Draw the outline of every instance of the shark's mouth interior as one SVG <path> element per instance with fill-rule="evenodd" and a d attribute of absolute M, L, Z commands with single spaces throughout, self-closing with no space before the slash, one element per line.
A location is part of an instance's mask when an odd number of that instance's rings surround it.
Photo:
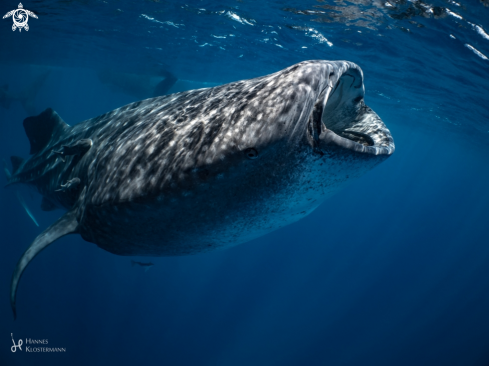
<path fill-rule="evenodd" d="M 388 129 L 378 115 L 364 103 L 364 90 L 363 79 L 360 69 L 348 69 L 331 88 L 327 87 L 322 93 L 315 106 L 311 119 L 313 134 L 319 145 L 325 147 L 332 144 L 363 153 L 378 155 L 389 155 L 393 153 L 395 148 L 393 139 Z"/>

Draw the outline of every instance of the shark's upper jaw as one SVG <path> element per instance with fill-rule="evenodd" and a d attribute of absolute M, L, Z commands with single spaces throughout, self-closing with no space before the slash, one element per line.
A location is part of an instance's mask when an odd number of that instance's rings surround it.
<path fill-rule="evenodd" d="M 355 69 L 350 69 L 340 77 L 337 83 L 325 89 L 319 98 L 309 120 L 310 126 L 309 130 L 313 137 L 317 150 L 327 150 L 334 146 L 340 147 L 357 152 L 372 155 L 391 155 L 395 149 L 394 141 L 389 130 L 377 114 L 363 102 L 364 90 L 361 72 Z"/>

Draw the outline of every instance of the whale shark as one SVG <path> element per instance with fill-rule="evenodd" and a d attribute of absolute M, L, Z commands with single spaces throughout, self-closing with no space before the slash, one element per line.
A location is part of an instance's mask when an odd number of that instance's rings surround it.
<path fill-rule="evenodd" d="M 119 72 L 109 69 L 98 70 L 97 75 L 101 83 L 106 84 L 113 90 L 121 91 L 136 98 L 141 99 L 166 95 L 179 79 L 169 71 L 163 70 L 157 75 L 146 75 L 130 73 Z"/>
<path fill-rule="evenodd" d="M 3 85 L 0 89 L 0 106 L 8 110 L 14 101 L 19 101 L 26 112 L 30 116 L 36 114 L 35 99 L 39 91 L 50 73 L 50 71 L 48 70 L 35 78 L 29 86 L 19 93 L 13 93 L 9 91 L 9 85 L 7 84 Z"/>
<path fill-rule="evenodd" d="M 212 87 L 222 84 L 222 83 L 200 81 L 179 79 L 170 72 L 165 70 L 160 71 L 157 75 L 120 72 L 108 69 L 97 70 L 97 75 L 100 82 L 107 85 L 113 92 L 120 92 L 138 99 L 144 99 L 194 89 L 198 89 Z"/>
<path fill-rule="evenodd" d="M 37 116 L 26 118 L 23 123 L 30 145 L 30 158 L 19 162 L 7 185 L 22 184 L 34 185 L 43 197 L 43 207 L 63 207 L 67 211 L 35 239 L 19 260 L 12 275 L 10 298 L 13 313 L 16 318 L 16 295 L 20 278 L 30 261 L 45 248 L 64 235 L 75 234 L 113 254 L 128 256 L 171 256 L 196 254 L 229 247 L 246 242 L 303 218 L 352 180 L 366 173 L 390 156 L 396 148 L 389 130 L 379 116 L 366 105 L 363 73 L 359 66 L 347 61 L 312 60 L 299 63 L 269 75 L 204 89 L 194 90 L 139 101 L 71 126 L 64 122 L 56 112 L 49 108 Z"/>

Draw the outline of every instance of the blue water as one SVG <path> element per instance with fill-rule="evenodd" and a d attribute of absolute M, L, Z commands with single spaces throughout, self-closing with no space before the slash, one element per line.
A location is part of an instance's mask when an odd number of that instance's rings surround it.
<path fill-rule="evenodd" d="M 164 68 L 194 87 L 265 75 L 307 59 L 350 60 L 361 66 L 365 75 L 366 103 L 380 115 L 392 132 L 397 148 L 393 156 L 330 199 L 303 220 L 245 244 L 223 251 L 188 257 L 144 258 L 115 256 L 76 236 L 64 237 L 42 252 L 29 266 L 22 279 L 17 297 L 18 319 L 14 322 L 9 303 L 10 278 L 17 261 L 34 238 L 60 216 L 62 211 L 42 212 L 39 195 L 21 192 L 40 226 L 30 220 L 13 191 L 0 188 L 0 365 L 127 365 L 136 364 L 237 366 L 258 365 L 489 365 L 489 2 L 485 1 L 310 1 L 137 1 L 117 0 L 40 1 L 25 1 L 22 5 L 39 16 L 29 20 L 30 31 L 12 32 L 12 18 L 0 21 L 0 85 L 9 84 L 9 91 L 21 92 L 44 70 L 52 70 L 34 101 L 38 112 L 50 106 L 72 125 L 136 100 L 130 95 L 100 82 L 98 70 L 154 75 Z M 21 124 L 27 113 L 17 101 L 8 109 L 0 107 L 0 157 L 28 156 L 29 144 Z M 63 353 L 10 352 L 13 339 L 48 339 L 49 346 L 67 348 Z M 131 259 L 156 263 L 150 271 L 131 266 Z M 17 7 L 15 1 L 1 1 L 1 15 Z"/>

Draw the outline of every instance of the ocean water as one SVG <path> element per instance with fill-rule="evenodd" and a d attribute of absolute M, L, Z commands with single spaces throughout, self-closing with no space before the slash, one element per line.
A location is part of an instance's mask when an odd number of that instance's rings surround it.
<path fill-rule="evenodd" d="M 62 238 L 37 256 L 24 273 L 17 296 L 18 317 L 14 322 L 9 301 L 10 278 L 17 262 L 32 240 L 59 217 L 62 211 L 42 212 L 40 194 L 22 189 L 21 194 L 39 226 L 28 217 L 14 190 L 0 189 L 0 365 L 130 365 L 135 364 L 236 366 L 335 365 L 489 365 L 489 2 L 483 1 L 356 0 L 350 1 L 225 1 L 31 0 L 22 5 L 39 16 L 28 20 L 29 30 L 12 31 L 12 17 L 0 21 L 0 81 L 13 95 L 27 89 L 44 74 L 31 110 L 38 113 L 50 106 L 71 125 L 137 100 L 136 91 L 104 83 L 100 73 L 133 74 L 143 81 L 169 71 L 179 79 L 171 91 L 205 87 L 265 75 L 307 59 L 346 60 L 357 63 L 364 72 L 367 104 L 380 115 L 393 134 L 397 149 L 391 157 L 364 176 L 356 180 L 302 220 L 247 243 L 229 249 L 195 256 L 146 258 L 115 256 L 76 236 Z M 21 123 L 30 113 L 15 99 L 8 108 L 0 105 L 0 157 L 8 161 L 10 155 L 29 157 L 29 143 Z M 48 347 L 65 348 L 65 352 L 26 352 L 27 339 L 48 340 Z M 17 8 L 17 2 L 1 0 L 1 15 Z M 131 264 L 131 260 L 155 263 L 149 271 Z M 11 352 L 12 339 L 23 340 L 22 350 Z"/>

